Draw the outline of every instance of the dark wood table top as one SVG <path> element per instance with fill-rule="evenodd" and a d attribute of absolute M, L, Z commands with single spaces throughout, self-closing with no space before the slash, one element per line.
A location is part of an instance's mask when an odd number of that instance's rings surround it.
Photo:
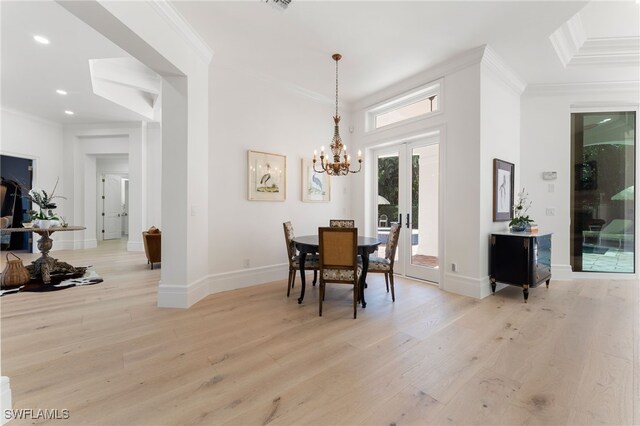
<path fill-rule="evenodd" d="M 316 233 L 316 235 L 307 235 L 293 238 L 294 243 L 310 246 L 319 246 L 319 237 Z M 358 236 L 358 247 L 367 247 L 379 245 L 382 241 L 377 238 L 373 237 Z"/>

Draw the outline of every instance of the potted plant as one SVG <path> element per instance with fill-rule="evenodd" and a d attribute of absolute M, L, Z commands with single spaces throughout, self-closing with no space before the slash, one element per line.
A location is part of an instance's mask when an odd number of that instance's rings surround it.
<path fill-rule="evenodd" d="M 45 229 L 59 225 L 59 217 L 53 213 L 53 210 L 57 208 L 57 205 L 51 201 L 57 198 L 66 199 L 65 197 L 54 194 L 58 184 L 58 179 L 52 191 L 48 194 L 45 190 L 35 189 L 29 190 L 27 195 L 23 196 L 39 207 L 39 210 L 32 209 L 29 213 L 35 227 Z"/>
<path fill-rule="evenodd" d="M 530 207 L 531 207 L 531 203 L 528 199 L 528 193 L 526 193 L 524 188 L 518 195 L 517 203 L 513 207 L 514 215 L 513 219 L 509 223 L 510 229 L 514 232 L 522 232 L 526 230 L 528 224 L 533 222 L 533 219 L 530 218 L 527 213 Z"/>

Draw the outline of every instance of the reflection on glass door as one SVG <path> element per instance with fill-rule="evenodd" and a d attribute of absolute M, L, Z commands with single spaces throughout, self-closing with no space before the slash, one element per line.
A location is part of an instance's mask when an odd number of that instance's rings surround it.
<path fill-rule="evenodd" d="M 439 144 L 423 140 L 415 143 L 402 143 L 390 149 L 378 151 L 376 155 L 377 165 L 377 213 L 376 220 L 378 236 L 383 243 L 380 247 L 378 256 L 385 256 L 389 230 L 392 223 L 400 223 L 402 227 L 394 265 L 395 272 L 401 274 L 438 283 L 439 277 Z"/>
<path fill-rule="evenodd" d="M 571 225 L 571 264 L 573 271 L 595 272 L 634 273 L 635 233 L 635 112 L 601 112 L 597 113 L 572 113 L 572 146 Z"/>
<path fill-rule="evenodd" d="M 392 223 L 398 222 L 399 214 L 399 197 L 400 193 L 399 178 L 399 163 L 400 159 L 398 151 L 394 151 L 379 153 L 377 156 L 378 181 L 377 202 L 378 209 L 377 216 L 377 236 L 382 242 L 378 251 L 378 256 L 385 257 L 386 253 L 386 246 L 390 229 Z M 394 266 L 394 270 L 399 273 L 402 273 L 402 266 L 397 262 Z M 398 260 L 398 252 L 396 252 L 395 259 Z"/>

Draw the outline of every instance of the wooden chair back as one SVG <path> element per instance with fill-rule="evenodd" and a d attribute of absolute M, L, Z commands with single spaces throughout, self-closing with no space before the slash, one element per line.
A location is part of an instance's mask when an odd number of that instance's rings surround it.
<path fill-rule="evenodd" d="M 327 268 L 334 269 L 340 269 L 355 270 L 357 266 L 357 228 L 330 228 L 320 227 L 319 233 L 320 270 Z"/>

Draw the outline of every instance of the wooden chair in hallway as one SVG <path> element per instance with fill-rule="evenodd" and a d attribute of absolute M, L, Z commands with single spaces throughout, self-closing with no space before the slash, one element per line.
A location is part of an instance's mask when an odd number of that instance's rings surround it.
<path fill-rule="evenodd" d="M 357 257 L 358 246 L 357 243 L 357 228 L 332 228 L 320 227 L 319 232 L 320 276 L 319 316 L 322 316 L 323 302 L 325 296 L 326 284 L 331 283 L 347 284 L 353 286 L 353 312 L 354 320 L 357 316 L 357 306 L 359 291 L 359 283 L 362 270 L 362 265 L 358 262 Z"/>
<path fill-rule="evenodd" d="M 393 223 L 390 229 L 385 251 L 385 256 L 383 257 L 370 256 L 369 258 L 368 273 L 384 273 L 387 292 L 389 292 L 389 286 L 391 289 L 392 301 L 395 301 L 394 278 L 393 271 L 395 254 L 397 249 L 399 236 L 401 225 L 397 223 Z"/>
<path fill-rule="evenodd" d="M 295 247 L 295 243 L 293 242 L 294 236 L 293 228 L 291 222 L 285 222 L 283 225 L 289 263 L 288 286 L 287 293 L 287 297 L 290 297 L 290 292 L 294 285 L 295 281 L 296 271 L 300 271 L 300 265 L 299 256 Z M 305 260 L 305 270 L 313 270 L 314 274 L 313 285 L 316 285 L 319 266 L 318 261 L 316 256 L 308 256 Z"/>
<path fill-rule="evenodd" d="M 330 222 L 330 227 L 335 228 L 354 228 L 355 226 L 355 221 L 353 220 L 332 219 L 331 219 Z"/>

